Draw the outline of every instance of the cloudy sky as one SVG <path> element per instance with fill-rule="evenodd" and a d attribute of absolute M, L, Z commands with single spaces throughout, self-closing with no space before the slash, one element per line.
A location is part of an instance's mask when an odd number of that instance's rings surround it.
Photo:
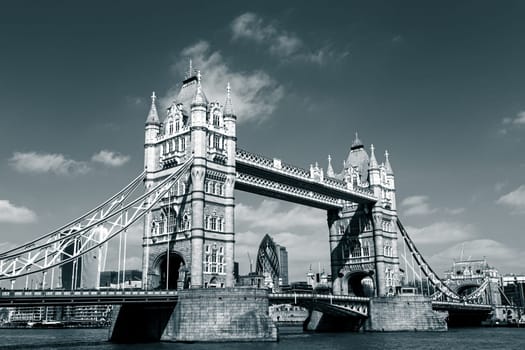
<path fill-rule="evenodd" d="M 239 118 L 238 146 L 307 168 L 315 160 L 325 167 L 327 155 L 331 154 L 336 171 L 340 171 L 356 130 L 367 147 L 373 142 L 378 156 L 388 149 L 396 177 L 399 215 L 422 252 L 440 273 L 464 252 L 464 257 L 485 258 L 503 272 L 525 272 L 523 221 L 525 212 L 525 33 L 522 16 L 525 3 L 517 1 L 421 1 L 322 2 L 323 6 L 306 6 L 301 2 L 236 2 L 90 1 L 4 2 L 0 14 L 0 251 L 36 237 L 82 214 L 132 180 L 143 169 L 143 130 L 152 89 L 156 91 L 162 105 L 168 103 L 177 89 L 190 57 L 202 72 L 206 96 L 223 102 L 227 80 L 232 83 L 234 107 Z M 329 253 L 325 212 L 237 192 L 237 256 L 243 273 L 248 272 L 247 251 L 254 257 L 259 241 L 266 232 L 288 248 L 291 280 L 301 280 L 310 265 L 328 267 Z M 140 227 L 132 236 L 128 267 L 138 267 L 140 259 Z"/>

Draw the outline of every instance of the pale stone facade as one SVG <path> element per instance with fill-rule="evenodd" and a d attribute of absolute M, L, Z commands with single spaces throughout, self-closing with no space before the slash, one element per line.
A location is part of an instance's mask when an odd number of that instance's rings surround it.
<path fill-rule="evenodd" d="M 233 112 L 228 83 L 226 103 L 209 102 L 202 88 L 200 72 L 195 74 L 191 69 L 181 87 L 179 94 L 168 109 L 162 123 L 158 115 L 154 93 L 145 129 L 145 167 L 147 173 L 145 183 L 147 189 L 155 185 L 177 170 L 187 159 L 194 157 L 190 173 L 177 183 L 176 187 L 171 190 L 145 219 L 143 242 L 143 282 L 146 289 L 175 289 L 209 287 L 233 287 L 234 241 L 234 199 L 236 132 L 236 117 Z"/>
<path fill-rule="evenodd" d="M 385 162 L 378 165 L 372 144 L 370 158 L 364 148 L 363 144 L 356 135 L 342 172 L 336 175 L 331 164 L 330 156 L 326 176 L 341 179 L 352 189 L 370 189 L 378 200 L 374 205 L 350 204 L 339 210 L 328 211 L 328 221 L 330 242 L 333 289 L 334 294 L 365 296 L 381 296 L 394 295 L 400 285 L 399 270 L 399 262 L 397 246 L 397 228 L 396 223 L 397 217 L 394 175 L 388 157 L 388 152 L 385 152 Z"/>

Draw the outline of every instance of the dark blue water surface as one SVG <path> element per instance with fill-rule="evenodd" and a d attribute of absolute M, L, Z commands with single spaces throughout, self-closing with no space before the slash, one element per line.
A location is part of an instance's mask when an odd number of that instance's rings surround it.
<path fill-rule="evenodd" d="M 302 350 L 317 349 L 424 349 L 448 350 L 459 349 L 525 349 L 525 328 L 492 328 L 452 329 L 447 332 L 407 332 L 385 333 L 324 333 L 320 334 L 302 333 L 301 329 L 296 327 L 281 327 L 279 342 L 271 343 L 195 343 L 191 344 L 183 343 L 125 344 L 114 344 L 107 342 L 107 329 L 58 329 L 54 330 L 34 329 L 0 329 L 0 349 L 72 349 L 76 350 L 89 349 L 105 350 L 112 349 L 143 349 L 147 350 L 162 349 L 201 350 L 238 349 L 283 350 L 298 349 Z"/>

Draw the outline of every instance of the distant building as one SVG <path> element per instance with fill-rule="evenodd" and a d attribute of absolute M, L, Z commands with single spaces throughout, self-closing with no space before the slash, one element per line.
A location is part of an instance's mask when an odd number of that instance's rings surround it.
<path fill-rule="evenodd" d="M 521 308 L 525 308 L 525 275 L 506 275 L 502 277 L 503 282 L 503 286 L 504 292 L 506 296 L 511 304 Z"/>
<path fill-rule="evenodd" d="M 24 327 L 29 322 L 54 321 L 61 321 L 65 326 L 80 327 L 107 326 L 111 318 L 112 305 L 69 305 L 67 306 L 45 306 L 17 307 L 7 308 L 8 315 L 5 323 L 15 326 L 20 326 Z"/>
<path fill-rule="evenodd" d="M 269 235 L 265 235 L 262 240 L 259 246 L 256 262 L 256 274 L 264 276 L 264 286 L 274 289 L 278 289 L 282 286 L 288 285 L 288 255 L 285 247 L 283 246 L 277 245 Z"/>
<path fill-rule="evenodd" d="M 327 275 L 324 271 L 316 273 L 314 273 L 310 267 L 310 271 L 306 274 L 307 280 L 307 284 L 313 289 L 320 289 L 318 288 L 327 289 L 331 289 L 331 276 Z"/>
<path fill-rule="evenodd" d="M 504 322 L 515 323 L 520 317 L 522 312 L 518 303 L 523 301 L 523 288 L 521 289 L 522 297 L 520 300 L 520 286 L 518 276 L 501 277 L 497 269 L 489 265 L 485 259 L 477 260 L 465 260 L 454 262 L 452 268 L 444 274 L 446 278 L 445 283 L 458 294 L 462 296 L 473 295 L 486 281 L 487 283 L 484 292 L 479 295 L 479 300 L 493 305 L 492 322 Z M 525 276 L 522 280 L 525 281 Z"/>
<path fill-rule="evenodd" d="M 107 243 L 90 251 L 74 260 L 61 265 L 58 279 L 60 288 L 67 290 L 82 289 L 98 289 L 100 285 L 100 274 L 105 264 L 105 258 L 107 251 Z M 85 249 L 92 247 L 96 245 L 95 241 L 82 242 L 82 240 L 76 240 L 75 243 L 71 243 L 64 249 L 64 253 L 60 256 L 62 260 L 66 260 L 78 250 L 81 246 Z M 106 229 L 102 227 L 94 229 L 93 234 L 99 236 L 97 240 L 103 240 L 108 234 Z M 64 236 L 75 233 L 78 229 L 71 229 L 60 234 Z"/>
<path fill-rule="evenodd" d="M 118 289 L 123 288 L 142 288 L 142 270 L 127 270 L 123 272 L 113 271 L 104 271 L 100 273 L 100 288 Z"/>
<path fill-rule="evenodd" d="M 264 275 L 258 274 L 255 272 L 250 272 L 248 275 L 240 276 L 236 286 L 248 286 L 260 288 L 264 287 L 265 276 Z"/>
<path fill-rule="evenodd" d="M 286 247 L 276 244 L 277 252 L 278 250 L 279 268 L 279 284 L 280 286 L 284 286 L 289 284 L 288 273 L 288 254 L 286 248 Z"/>

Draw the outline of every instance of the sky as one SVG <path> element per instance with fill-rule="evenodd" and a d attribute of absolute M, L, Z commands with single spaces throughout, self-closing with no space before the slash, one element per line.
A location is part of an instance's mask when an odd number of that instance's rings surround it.
<path fill-rule="evenodd" d="M 149 109 L 151 91 L 156 91 L 162 111 L 177 91 L 190 57 L 202 76 L 204 90 L 209 99 L 224 101 L 227 81 L 231 82 L 233 105 L 238 117 L 238 147 L 307 168 L 316 161 L 326 169 L 329 153 L 336 172 L 340 172 L 356 131 L 368 150 L 373 143 L 380 163 L 387 148 L 395 174 L 398 214 L 419 249 L 438 273 L 443 273 L 456 258 L 484 258 L 503 273 L 525 273 L 523 222 L 525 211 L 525 65 L 525 31 L 522 18 L 525 3 L 518 1 L 325 1 L 321 3 L 287 2 L 60 1 L 3 1 L 0 14 L 0 251 L 42 235 L 83 214 L 123 187 L 143 170 L 144 123 Z M 304 279 L 309 267 L 329 270 L 328 230 L 324 211 L 236 191 L 236 256 L 242 273 L 249 272 L 248 253 L 254 258 L 261 238 L 267 233 L 288 249 L 291 281 Z M 139 226 L 131 234 L 127 267 L 140 267 L 141 256 Z"/>

